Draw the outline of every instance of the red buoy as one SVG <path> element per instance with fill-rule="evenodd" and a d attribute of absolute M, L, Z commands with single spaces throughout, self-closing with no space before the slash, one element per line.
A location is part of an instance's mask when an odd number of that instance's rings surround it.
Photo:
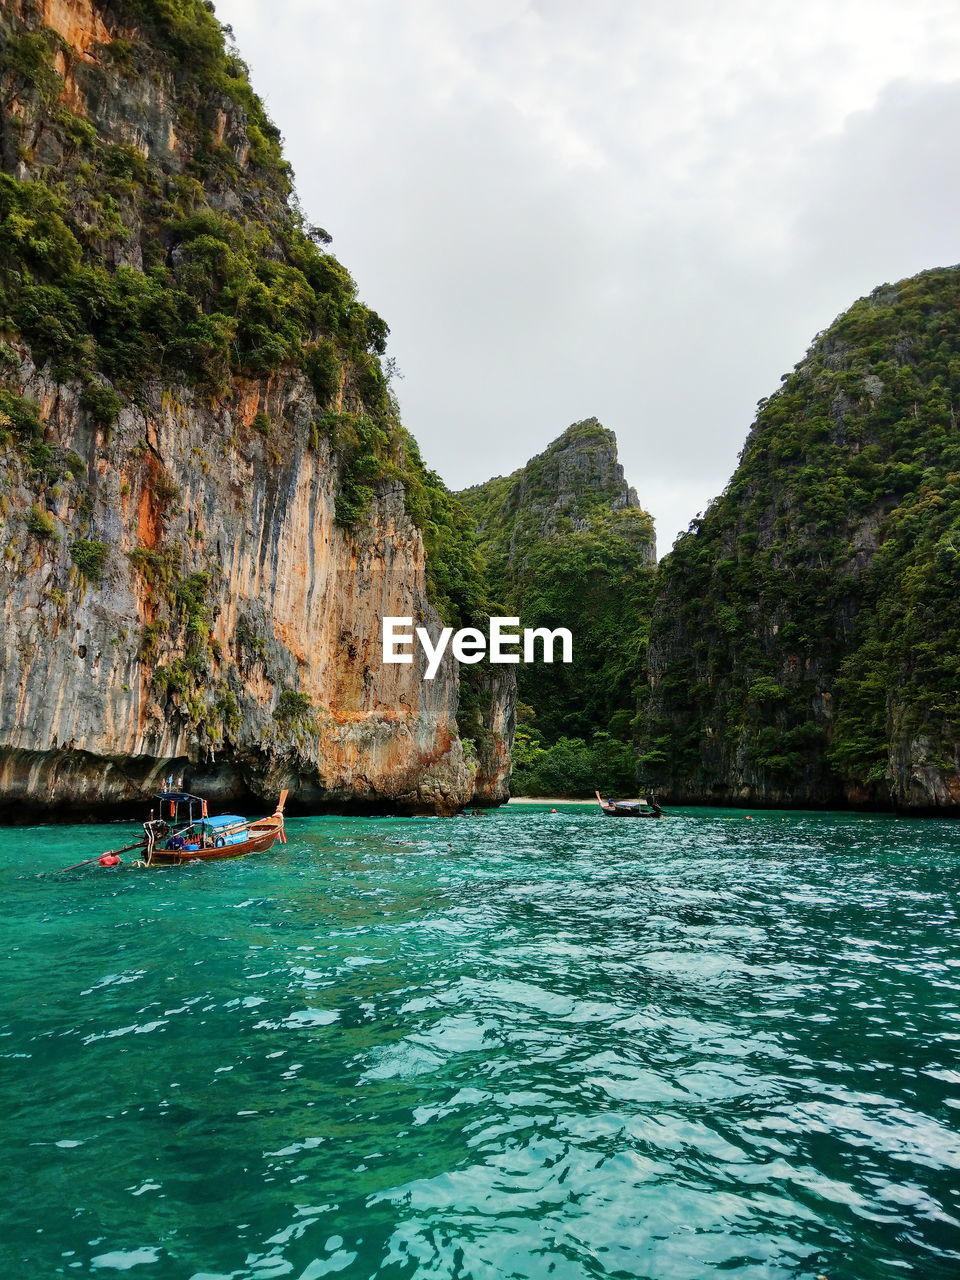
<path fill-rule="evenodd" d="M 105 854 L 99 858 L 99 865 L 106 867 L 110 867 L 119 865 L 121 861 L 119 857 L 113 854 Z"/>

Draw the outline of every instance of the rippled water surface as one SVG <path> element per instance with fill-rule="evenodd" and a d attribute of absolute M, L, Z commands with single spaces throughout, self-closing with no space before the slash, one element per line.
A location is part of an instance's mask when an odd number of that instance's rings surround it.
<path fill-rule="evenodd" d="M 6 1136 L 0 1182 L 0 1276 L 133 1274 L 146 1280 L 314 1280 L 323 1276 L 477 1280 L 608 1277 L 697 1280 L 701 1277 L 953 1278 L 960 1274 L 960 932 L 957 925 L 960 824 L 846 816 L 680 811 L 664 823 L 610 819 L 581 806 L 556 813 L 514 808 L 474 820 L 290 820 L 288 845 L 240 862 L 166 869 L 53 871 L 122 839 L 125 826 L 2 830 L 0 1106 Z"/>

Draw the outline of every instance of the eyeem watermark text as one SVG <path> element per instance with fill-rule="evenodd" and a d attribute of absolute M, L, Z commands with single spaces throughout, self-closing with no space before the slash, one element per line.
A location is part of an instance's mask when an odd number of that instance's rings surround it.
<path fill-rule="evenodd" d="M 517 649 L 522 645 L 523 662 L 530 663 L 538 661 L 553 663 L 556 645 L 560 646 L 560 662 L 571 663 L 573 659 L 573 645 L 571 632 L 565 628 L 525 628 L 522 633 L 506 628 L 519 628 L 519 617 L 490 617 L 488 636 L 476 628 L 463 628 L 456 631 L 451 627 L 443 627 L 435 644 L 426 628 L 418 625 L 413 631 L 413 617 L 383 617 L 382 622 L 383 662 L 390 664 L 411 664 L 414 660 L 412 650 L 418 640 L 427 658 L 425 679 L 434 679 L 449 644 L 453 657 L 460 663 L 475 664 L 487 656 L 491 663 L 518 664 L 521 656 Z M 540 649 L 539 659 L 537 655 L 538 642 Z"/>

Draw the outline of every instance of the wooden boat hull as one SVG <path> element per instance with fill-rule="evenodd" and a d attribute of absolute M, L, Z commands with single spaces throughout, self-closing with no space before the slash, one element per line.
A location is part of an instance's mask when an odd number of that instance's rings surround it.
<path fill-rule="evenodd" d="M 248 854 L 264 852 L 271 848 L 282 833 L 282 819 L 271 817 L 251 825 L 249 829 L 249 838 L 239 843 L 193 850 L 154 848 L 150 865 L 164 865 L 181 864 L 194 861 L 215 861 L 238 858 Z"/>

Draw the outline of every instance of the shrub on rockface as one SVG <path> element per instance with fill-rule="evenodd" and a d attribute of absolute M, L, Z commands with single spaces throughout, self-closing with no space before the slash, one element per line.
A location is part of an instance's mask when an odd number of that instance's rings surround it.
<path fill-rule="evenodd" d="M 77 539 L 72 544 L 70 548 L 71 559 L 81 573 L 89 582 L 97 584 L 101 582 L 110 551 L 109 545 L 101 541 L 85 539 Z"/>

